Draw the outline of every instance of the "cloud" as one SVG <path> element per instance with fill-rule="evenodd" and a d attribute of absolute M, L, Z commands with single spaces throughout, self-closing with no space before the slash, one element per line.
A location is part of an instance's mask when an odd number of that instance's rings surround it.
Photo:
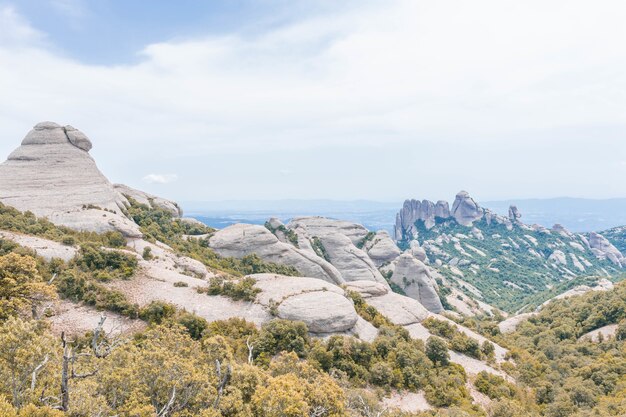
<path fill-rule="evenodd" d="M 30 44 L 31 45 L 39 44 L 45 37 L 45 35 L 31 26 L 16 10 L 13 6 L 0 4 L 0 47 L 6 48 Z"/>
<path fill-rule="evenodd" d="M 435 177 L 433 187 L 450 187 L 446 194 L 456 192 L 469 172 L 488 187 L 563 194 L 569 191 L 551 189 L 559 178 L 575 192 L 583 190 L 585 172 L 602 172 L 603 164 L 587 157 L 615 158 L 626 153 L 626 143 L 615 141 L 626 124 L 626 59 L 621 41 L 626 38 L 626 3 L 620 0 L 591 3 L 583 0 L 538 1 L 484 0 L 470 2 L 459 0 L 425 1 L 363 1 L 317 16 L 303 16 L 291 23 L 258 33 L 229 33 L 151 43 L 138 52 L 139 62 L 125 65 L 88 65 L 41 46 L 41 34 L 11 8 L 0 8 L 0 101 L 1 151 L 8 153 L 18 139 L 37 121 L 49 119 L 73 125 L 87 133 L 95 144 L 92 153 L 108 171 L 134 178 L 166 167 L 197 183 L 179 189 L 191 196 L 202 178 L 222 173 L 212 166 L 224 167 L 225 157 L 234 165 L 241 154 L 253 156 L 229 178 L 236 193 L 268 192 L 257 185 L 269 154 L 279 161 L 289 156 L 305 165 L 312 155 L 332 155 L 346 172 L 362 172 L 364 167 L 377 167 L 362 173 L 348 196 L 333 179 L 318 177 L 317 192 L 349 197 L 365 197 L 379 176 L 394 187 L 395 196 L 415 187 L 415 178 L 423 179 L 424 172 L 446 172 Z M 618 192 L 617 182 L 587 187 L 590 194 Z M 294 175 L 283 175 L 271 190 L 288 190 Z M 516 178 L 498 175 L 487 168 L 519 173 Z M 359 153 L 367 161 L 354 159 L 355 150 L 370 150 Z M 394 150 L 395 156 L 377 151 L 382 149 Z M 324 159 L 310 166 L 327 166 Z M 547 155 L 544 166 L 535 162 Z M 575 162 L 586 169 L 576 171 Z"/>
<path fill-rule="evenodd" d="M 175 174 L 148 174 L 142 178 L 143 181 L 150 184 L 167 184 L 172 183 L 178 180 L 178 176 Z"/>

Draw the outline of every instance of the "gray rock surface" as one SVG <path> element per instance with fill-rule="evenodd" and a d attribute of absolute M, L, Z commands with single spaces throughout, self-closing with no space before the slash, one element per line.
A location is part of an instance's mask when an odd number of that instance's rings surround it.
<path fill-rule="evenodd" d="M 257 302 L 269 309 L 273 307 L 276 311 L 278 318 L 295 321 L 301 321 L 307 324 L 310 332 L 318 334 L 323 334 L 347 332 L 353 329 L 357 323 L 358 317 L 353 304 L 345 295 L 343 290 L 335 285 L 318 279 L 305 277 L 295 278 L 272 274 L 258 274 L 250 276 L 257 281 L 255 286 L 263 291 L 257 297 Z"/>
<path fill-rule="evenodd" d="M 600 258 L 604 257 L 610 261 L 614 264 L 620 266 L 620 267 L 626 265 L 626 260 L 621 252 L 613 245 L 603 236 L 595 232 L 591 232 L 588 237 L 588 242 L 590 247 L 596 256 Z"/>
<path fill-rule="evenodd" d="M 129 197 L 139 203 L 149 207 L 158 208 L 168 211 L 175 217 L 181 217 L 183 213 L 181 208 L 175 202 L 159 197 L 150 194 L 130 187 L 122 184 L 114 184 L 113 186 L 116 191 L 125 197 Z"/>
<path fill-rule="evenodd" d="M 451 214 L 459 224 L 466 226 L 471 226 L 473 222 L 482 218 L 484 211 L 471 197 L 466 191 L 462 191 L 457 194 L 451 210 Z"/>
<path fill-rule="evenodd" d="M 403 290 L 406 295 L 418 301 L 427 309 L 432 312 L 438 313 L 444 310 L 436 290 L 436 284 L 428 267 L 410 254 L 403 254 L 395 261 L 395 267 L 390 281 L 395 284 Z"/>
<path fill-rule="evenodd" d="M 520 218 L 521 220 L 522 215 L 519 211 L 517 207 L 518 206 L 512 205 L 509 207 L 508 214 L 509 220 L 514 223 L 519 221 Z"/>
<path fill-rule="evenodd" d="M 374 237 L 374 238 L 367 242 L 366 243 L 363 248 L 367 254 L 377 267 L 392 261 L 400 255 L 401 251 L 391 238 L 387 231 L 378 231 Z"/>
<path fill-rule="evenodd" d="M 303 217 L 294 219 L 288 223 L 286 227 L 298 235 L 298 242 L 301 250 L 307 252 L 311 255 L 323 255 L 340 273 L 344 282 L 359 280 L 372 280 L 386 284 L 385 280 L 368 254 L 355 246 L 362 244 L 369 231 L 365 227 L 351 222 L 335 220 L 321 217 Z M 318 253 L 320 249 L 316 252 L 316 241 L 323 247 L 324 254 Z"/>
<path fill-rule="evenodd" d="M 38 123 L 26 136 L 21 146 L 9 155 L 8 160 L 0 165 L 0 202 L 16 208 L 21 211 L 30 211 L 55 223 L 77 229 L 97 232 L 118 231 L 129 237 L 141 237 L 138 226 L 124 215 L 122 210 L 128 202 L 115 189 L 99 170 L 87 151 L 91 148 L 91 142 L 83 133 L 69 126 L 64 127 L 52 122 Z"/>
<path fill-rule="evenodd" d="M 243 224 L 236 224 L 218 231 L 209 239 L 209 246 L 221 256 L 239 258 L 252 254 L 256 254 L 266 261 L 295 267 L 303 275 L 322 279 L 339 285 L 345 282 L 340 272 L 331 264 L 318 256 L 311 250 L 302 250 L 281 241 L 264 226 Z"/>

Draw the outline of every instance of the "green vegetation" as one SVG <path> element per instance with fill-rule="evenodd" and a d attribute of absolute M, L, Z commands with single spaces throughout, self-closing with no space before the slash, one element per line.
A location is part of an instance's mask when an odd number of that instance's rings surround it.
<path fill-rule="evenodd" d="M 4 230 L 36 236 L 48 239 L 62 243 L 66 245 L 71 245 L 87 243 L 97 244 L 101 246 L 116 248 L 123 247 L 127 244 L 124 238 L 119 232 L 108 232 L 103 234 L 99 234 L 92 232 L 80 232 L 64 227 L 55 225 L 46 219 L 38 218 L 32 213 L 27 211 L 23 213 L 14 208 L 4 205 L 0 202 L 0 230 Z"/>
<path fill-rule="evenodd" d="M 269 221 L 265 222 L 264 226 L 275 235 L 278 234 L 275 232 L 279 231 L 282 232 L 292 245 L 293 244 L 297 248 L 299 248 L 298 235 L 292 230 L 287 228 L 283 225 L 281 225 L 276 228 L 272 227 Z"/>
<path fill-rule="evenodd" d="M 211 278 L 209 287 L 198 287 L 197 291 L 201 293 L 205 293 L 209 295 L 222 295 L 237 301 L 255 301 L 257 294 L 262 291 L 258 288 L 254 287 L 256 280 L 250 277 L 247 277 L 236 280 L 227 279 L 221 276 L 216 276 Z"/>
<path fill-rule="evenodd" d="M 153 208 L 138 203 L 129 197 L 131 205 L 128 209 L 128 215 L 139 225 L 142 232 L 148 240 L 163 242 L 169 246 L 177 253 L 198 260 L 215 272 L 224 272 L 236 276 L 241 276 L 258 273 L 273 273 L 291 276 L 297 276 L 301 274 L 293 267 L 265 262 L 256 255 L 249 255 L 241 259 L 221 257 L 209 248 L 206 239 L 190 238 L 185 238 L 186 235 L 211 235 L 215 230 L 205 226 L 185 222 L 175 217 L 168 211 L 157 207 Z"/>
<path fill-rule="evenodd" d="M 494 346 L 488 343 L 484 345 L 485 353 L 479 343 L 474 339 L 459 331 L 455 325 L 447 322 L 430 317 L 423 321 L 422 325 L 428 329 L 432 334 L 443 338 L 447 340 L 447 347 L 450 349 L 477 359 L 483 359 L 484 353 L 492 357 L 494 352 Z"/>
<path fill-rule="evenodd" d="M 376 233 L 371 231 L 369 231 L 363 239 L 359 242 L 358 242 L 356 246 L 360 249 L 361 249 L 364 247 L 366 243 L 372 240 L 373 240 L 376 235 Z"/>
<path fill-rule="evenodd" d="M 330 262 L 330 258 L 322 242 L 318 237 L 314 236 L 312 239 L 312 247 L 316 254 L 327 261 L 328 262 Z"/>
<path fill-rule="evenodd" d="M 505 225 L 483 219 L 474 223 L 474 227 L 480 230 L 483 237 L 472 235 L 471 228 L 460 225 L 454 220 L 438 221 L 433 228 L 427 229 L 421 220 L 415 223 L 420 244 L 429 243 L 425 248 L 431 260 L 441 259 L 445 265 L 437 270 L 447 278 L 449 282 L 455 283 L 459 278 L 448 265 L 451 260 L 463 274 L 462 280 L 478 289 L 483 297 L 482 301 L 508 312 L 514 312 L 524 307 L 530 310 L 552 296 L 563 287 L 574 286 L 572 278 L 588 281 L 590 277 L 606 276 L 606 270 L 617 277 L 623 273 L 609 261 L 597 259 L 578 237 L 565 237 L 555 232 L 536 231 L 514 226 L 510 231 Z M 568 263 L 566 267 L 555 268 L 547 259 L 557 249 L 563 252 Z M 471 297 L 476 297 L 463 283 L 458 283 L 457 287 Z M 572 256 L 586 269 L 582 271 L 573 265 Z M 409 241 L 403 241 L 398 244 L 402 248 L 408 247 Z M 448 238 L 433 242 L 445 234 Z M 592 266 L 582 264 L 588 261 Z"/>

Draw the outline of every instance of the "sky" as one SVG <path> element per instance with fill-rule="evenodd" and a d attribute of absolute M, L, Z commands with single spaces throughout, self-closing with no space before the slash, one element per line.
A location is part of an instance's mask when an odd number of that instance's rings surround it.
<path fill-rule="evenodd" d="M 312 199 L 399 201 L 409 198 L 450 199 L 463 188 L 480 200 L 569 196 L 593 198 L 626 197 L 626 24 L 626 1 L 542 0 L 335 1 L 241 0 L 151 0 L 0 0 L 0 159 L 11 152 L 34 124 L 47 119 L 85 131 L 95 145 L 90 153 L 109 179 L 180 201 Z"/>

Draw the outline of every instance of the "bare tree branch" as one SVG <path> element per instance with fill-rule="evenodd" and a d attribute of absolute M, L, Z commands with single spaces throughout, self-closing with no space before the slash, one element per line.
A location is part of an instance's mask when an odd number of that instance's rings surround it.
<path fill-rule="evenodd" d="M 174 386 L 173 388 L 171 397 L 167 404 L 165 405 L 157 415 L 157 417 L 166 417 L 169 413 L 169 412 L 175 401 L 176 395 L 176 387 Z"/>
<path fill-rule="evenodd" d="M 43 361 L 33 370 L 31 380 L 31 391 L 34 391 L 36 385 L 37 377 L 39 373 L 45 366 L 48 362 L 49 358 L 49 355 L 46 355 Z"/>

